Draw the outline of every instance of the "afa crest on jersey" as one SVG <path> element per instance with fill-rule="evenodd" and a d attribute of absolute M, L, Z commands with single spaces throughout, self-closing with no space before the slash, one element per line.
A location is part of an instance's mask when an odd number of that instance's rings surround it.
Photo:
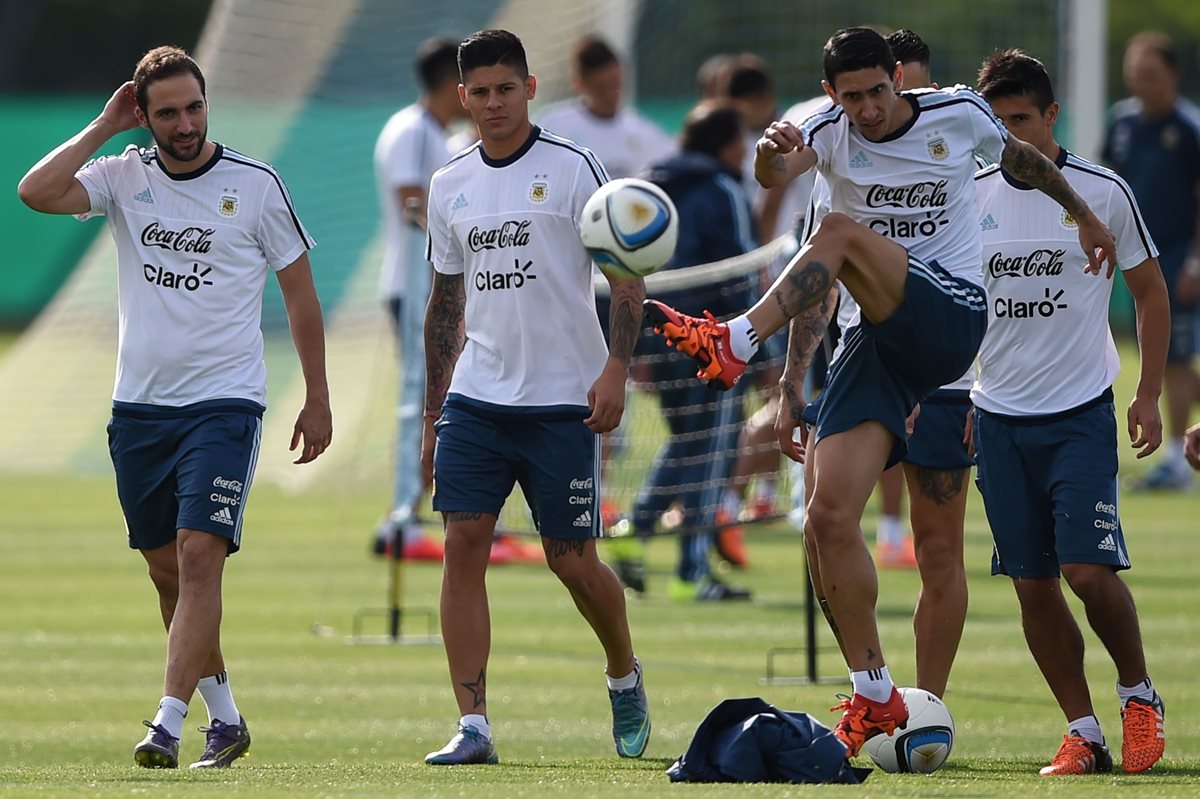
<path fill-rule="evenodd" d="M 1078 229 L 1078 222 L 1069 211 L 1062 208 L 1061 223 L 1065 228 L 1072 229 Z"/>
<path fill-rule="evenodd" d="M 542 203 L 546 201 L 548 197 L 548 185 L 546 181 L 540 180 L 535 180 L 531 185 L 529 195 L 531 201 L 535 203 Z"/>
<path fill-rule="evenodd" d="M 220 196 L 218 204 L 218 211 L 222 216 L 231 217 L 236 216 L 238 209 L 238 199 L 236 195 L 230 194 L 224 194 Z"/>
<path fill-rule="evenodd" d="M 927 141 L 928 152 L 933 159 L 939 161 L 944 160 L 949 156 L 950 152 L 949 148 L 945 140 L 942 136 L 937 136 Z"/>

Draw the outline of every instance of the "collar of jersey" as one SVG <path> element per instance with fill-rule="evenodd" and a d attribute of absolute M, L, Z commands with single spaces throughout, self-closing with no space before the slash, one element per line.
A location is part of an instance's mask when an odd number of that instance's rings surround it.
<path fill-rule="evenodd" d="M 479 147 L 479 153 L 484 163 L 489 166 L 495 168 L 500 168 L 508 166 L 514 163 L 530 150 L 539 137 L 542 129 L 536 125 L 534 125 L 526 141 L 511 155 L 501 159 L 494 159 L 489 157 L 482 146 Z"/>
<path fill-rule="evenodd" d="M 158 156 L 157 146 L 154 150 L 154 160 L 164 174 L 170 179 L 176 181 L 184 181 L 197 178 L 205 174 L 213 168 L 222 159 L 224 147 L 220 143 L 216 143 L 214 153 L 210 160 L 196 169 L 185 173 L 172 173 L 168 171 Z"/>
<path fill-rule="evenodd" d="M 910 130 L 915 124 L 921 112 L 921 109 L 917 99 L 909 95 L 900 94 L 899 99 L 908 102 L 912 108 L 913 113 L 911 118 L 898 128 L 877 141 L 871 143 L 883 143 L 893 141 L 898 139 Z"/>
<path fill-rule="evenodd" d="M 1033 190 L 1033 186 L 1017 179 L 1001 167 L 1001 173 L 1007 183 L 1014 188 L 1020 190 Z M 1066 148 L 1060 146 L 1060 151 L 1054 162 L 1057 167 L 1061 170 L 1065 164 L 1069 154 Z"/>

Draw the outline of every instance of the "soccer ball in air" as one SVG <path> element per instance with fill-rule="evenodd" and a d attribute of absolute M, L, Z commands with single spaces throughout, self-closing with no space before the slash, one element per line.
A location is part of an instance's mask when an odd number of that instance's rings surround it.
<path fill-rule="evenodd" d="M 612 277 L 625 278 L 645 276 L 661 268 L 672 257 L 678 238 L 678 214 L 668 195 L 656 185 L 640 179 L 619 179 L 601 186 L 585 204 L 580 222 L 580 239 L 598 267 Z"/>
<path fill-rule="evenodd" d="M 943 765 L 951 752 L 955 735 L 954 722 L 946 706 L 936 695 L 918 688 L 898 688 L 909 712 L 909 718 L 905 729 L 898 729 L 889 735 L 878 735 L 868 740 L 865 749 L 877 766 L 889 773 L 904 772 L 931 773 Z"/>

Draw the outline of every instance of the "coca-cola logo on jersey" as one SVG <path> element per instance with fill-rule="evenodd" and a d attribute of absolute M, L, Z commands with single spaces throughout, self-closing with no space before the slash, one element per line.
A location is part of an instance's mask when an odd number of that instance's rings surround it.
<path fill-rule="evenodd" d="M 507 220 L 499 227 L 488 229 L 472 228 L 467 237 L 467 244 L 473 252 L 525 246 L 530 243 L 530 235 L 528 229 L 531 224 L 529 220 Z"/>
<path fill-rule="evenodd" d="M 1000 252 L 994 253 L 988 263 L 988 271 L 993 278 L 1010 277 L 1037 277 L 1062 275 L 1065 249 L 1037 249 L 1026 255 L 1005 258 Z"/>
<path fill-rule="evenodd" d="M 946 206 L 948 201 L 947 180 L 941 180 L 936 182 L 924 181 L 906 186 L 892 186 L 874 185 L 867 192 L 866 201 L 868 206 L 874 208 L 899 208 L 918 209 L 941 208 Z"/>
<path fill-rule="evenodd" d="M 176 252 L 197 253 L 201 254 L 209 252 L 214 229 L 191 226 L 178 231 L 163 227 L 156 220 L 144 228 L 141 234 L 141 241 L 144 246 L 151 246 Z"/>

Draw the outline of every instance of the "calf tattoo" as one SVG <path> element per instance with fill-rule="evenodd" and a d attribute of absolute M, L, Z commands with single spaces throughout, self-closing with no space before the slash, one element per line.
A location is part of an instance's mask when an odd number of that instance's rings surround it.
<path fill-rule="evenodd" d="M 473 709 L 478 708 L 486 703 L 486 678 L 485 671 L 481 669 L 476 681 L 460 683 L 460 685 L 468 690 L 473 695 Z"/>
<path fill-rule="evenodd" d="M 796 269 L 789 270 L 771 290 L 771 295 L 782 313 L 789 319 L 796 317 L 805 309 L 819 302 L 828 295 L 833 282 L 827 267 L 819 261 L 813 260 Z"/>

